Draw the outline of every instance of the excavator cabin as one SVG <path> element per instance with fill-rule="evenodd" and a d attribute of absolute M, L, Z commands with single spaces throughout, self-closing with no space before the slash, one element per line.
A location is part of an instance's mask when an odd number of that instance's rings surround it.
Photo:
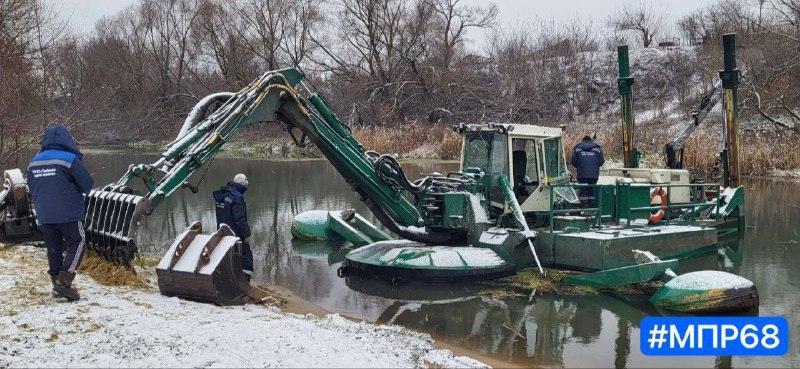
<path fill-rule="evenodd" d="M 500 214 L 509 212 L 510 210 L 497 179 L 502 174 L 511 180 L 514 194 L 524 213 L 541 213 L 549 211 L 550 197 L 549 185 L 570 183 L 570 179 L 562 139 L 562 129 L 520 124 L 462 124 L 453 128 L 462 135 L 461 172 L 478 170 L 484 173 L 488 199 L 492 211 Z M 565 207 L 579 204 L 578 196 L 573 188 L 555 187 L 554 192 L 558 197 L 555 201 Z"/>

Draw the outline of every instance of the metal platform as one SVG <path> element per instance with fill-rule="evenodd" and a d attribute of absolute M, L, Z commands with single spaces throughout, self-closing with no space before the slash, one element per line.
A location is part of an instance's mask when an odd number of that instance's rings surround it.
<path fill-rule="evenodd" d="M 465 283 L 487 280 L 512 275 L 516 272 L 516 266 L 511 262 L 506 260 L 489 248 L 442 246 L 433 246 L 410 241 L 381 241 L 352 251 L 346 255 L 345 264 L 339 275 L 361 276 L 398 283 L 421 282 L 432 284 Z"/>
<path fill-rule="evenodd" d="M 664 226 L 650 226 L 638 228 L 608 227 L 601 230 L 577 232 L 539 232 L 536 241 L 536 248 L 544 265 L 575 270 L 594 271 L 637 265 L 631 250 L 640 249 L 646 250 L 663 259 L 682 258 L 701 254 L 710 250 L 717 244 L 717 232 L 715 228 L 680 225 L 666 225 Z"/>

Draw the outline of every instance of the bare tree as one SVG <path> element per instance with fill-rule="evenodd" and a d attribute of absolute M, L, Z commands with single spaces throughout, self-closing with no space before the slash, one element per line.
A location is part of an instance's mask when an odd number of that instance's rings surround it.
<path fill-rule="evenodd" d="M 343 0 L 334 7 L 335 18 L 329 18 L 330 32 L 320 32 L 312 38 L 320 53 L 313 59 L 321 69 L 332 74 L 337 84 L 337 94 L 342 94 L 342 82 L 352 83 L 352 90 L 348 90 L 345 98 L 340 99 L 342 110 L 350 111 L 349 118 L 355 122 L 377 123 L 419 113 L 427 102 L 424 96 L 433 92 L 431 86 L 438 77 L 431 74 L 429 61 L 435 48 L 433 3 L 428 0 Z"/>
<path fill-rule="evenodd" d="M 322 0 L 243 0 L 235 2 L 223 2 L 221 6 L 233 8 L 225 22 L 233 23 L 228 26 L 238 30 L 238 36 L 244 40 L 263 68 L 268 69 L 275 69 L 288 66 L 297 66 L 304 62 L 315 46 L 311 41 L 312 34 L 320 24 L 322 17 L 320 8 Z M 237 21 L 231 22 L 232 17 Z"/>
<path fill-rule="evenodd" d="M 211 54 L 212 59 L 209 64 L 217 66 L 227 84 L 242 85 L 252 80 L 258 73 L 255 66 L 255 56 L 253 42 L 249 42 L 243 35 L 245 34 L 243 23 L 236 10 L 215 1 L 207 0 L 200 5 L 195 31 L 193 35 L 203 52 Z"/>
<path fill-rule="evenodd" d="M 495 20 L 499 12 L 497 5 L 492 3 L 485 7 L 474 6 L 465 4 L 460 0 L 430 0 L 435 2 L 434 8 L 439 18 L 438 26 L 440 30 L 441 55 L 442 65 L 445 68 L 449 68 L 452 59 L 457 49 L 464 41 L 465 32 L 472 28 L 477 28 L 479 29 L 491 27 Z"/>
<path fill-rule="evenodd" d="M 49 119 L 49 103 L 53 98 L 54 81 L 51 77 L 52 60 L 48 58 L 50 49 L 60 42 L 64 28 L 63 22 L 59 22 L 53 9 L 40 0 L 0 0 L 0 101 L 3 101 L 0 108 L 0 151 L 3 165 L 18 152 L 26 133 L 48 123 Z M 11 140 L 11 145 L 6 141 L 7 137 Z"/>
<path fill-rule="evenodd" d="M 29 47 L 34 41 L 34 34 L 36 27 L 36 20 L 34 16 L 35 9 L 38 5 L 36 1 L 30 0 L 0 0 L 0 58 L 9 58 L 22 56 L 29 52 Z"/>
<path fill-rule="evenodd" d="M 284 37 L 281 39 L 280 46 L 288 65 L 293 66 L 299 66 L 303 64 L 311 53 L 315 52 L 316 46 L 312 41 L 313 32 L 317 32 L 323 19 L 322 14 L 322 0 L 295 0 L 290 10 L 285 27 Z"/>
<path fill-rule="evenodd" d="M 781 129 L 791 128 L 796 132 L 800 132 L 800 90 L 798 86 L 800 82 L 800 0 L 767 0 L 763 5 L 764 10 L 759 12 L 758 40 L 745 55 L 749 73 L 745 75 L 744 81 L 755 101 L 753 106 L 760 116 Z"/>
<path fill-rule="evenodd" d="M 252 42 L 248 43 L 252 50 L 262 62 L 264 68 L 269 70 L 278 68 L 280 64 L 279 57 L 280 45 L 286 31 L 292 0 L 247 0 L 234 6 L 241 20 L 246 27 L 242 32 L 241 37 L 252 38 Z"/>
<path fill-rule="evenodd" d="M 643 47 L 649 47 L 665 26 L 665 22 L 666 16 L 664 11 L 658 10 L 646 5 L 642 4 L 637 6 L 628 6 L 617 9 L 607 20 L 607 24 L 614 29 L 620 31 L 633 32 L 639 35 Z"/>
<path fill-rule="evenodd" d="M 748 4 L 740 0 L 721 0 L 712 6 L 705 8 L 698 9 L 678 19 L 677 26 L 686 38 L 697 43 L 702 43 L 706 38 L 710 38 L 718 37 L 725 33 L 734 32 L 738 34 L 743 35 L 750 32 L 749 25 L 751 22 L 755 22 L 749 11 Z M 760 3 L 764 0 L 756 0 Z"/>

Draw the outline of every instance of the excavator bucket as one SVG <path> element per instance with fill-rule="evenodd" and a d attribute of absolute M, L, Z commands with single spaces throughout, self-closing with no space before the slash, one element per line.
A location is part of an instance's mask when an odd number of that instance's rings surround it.
<path fill-rule="evenodd" d="M 149 202 L 147 198 L 127 192 L 124 187 L 108 186 L 101 190 L 93 190 L 86 197 L 86 209 L 84 222 L 87 242 L 90 248 L 108 260 L 127 264 L 134 258 L 137 251 L 136 246 L 136 234 L 140 220 L 150 209 Z"/>
<path fill-rule="evenodd" d="M 214 303 L 218 305 L 242 305 L 247 302 L 262 303 L 271 297 L 269 293 L 249 284 L 241 267 L 241 243 L 228 226 L 224 224 L 212 235 L 203 235 L 201 222 L 195 222 L 175 240 L 156 268 L 160 293 L 167 296 L 175 296 L 197 301 Z"/>

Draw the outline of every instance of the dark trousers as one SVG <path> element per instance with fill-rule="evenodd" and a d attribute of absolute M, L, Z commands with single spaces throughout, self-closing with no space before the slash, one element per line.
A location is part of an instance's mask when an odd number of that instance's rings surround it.
<path fill-rule="evenodd" d="M 44 224 L 39 226 L 47 246 L 49 268 L 48 273 L 53 276 L 57 276 L 62 271 L 71 273 L 75 273 L 83 257 L 86 246 L 84 228 L 81 221 L 52 224 Z"/>
<path fill-rule="evenodd" d="M 249 243 L 242 243 L 242 268 L 245 273 L 248 277 L 248 279 L 252 276 L 254 265 L 254 261 L 252 251 Z"/>
<path fill-rule="evenodd" d="M 596 188 L 580 188 L 579 193 L 581 208 L 591 208 L 596 207 Z M 586 184 L 595 185 L 599 179 L 596 178 L 578 178 L 578 182 L 581 184 Z"/>

